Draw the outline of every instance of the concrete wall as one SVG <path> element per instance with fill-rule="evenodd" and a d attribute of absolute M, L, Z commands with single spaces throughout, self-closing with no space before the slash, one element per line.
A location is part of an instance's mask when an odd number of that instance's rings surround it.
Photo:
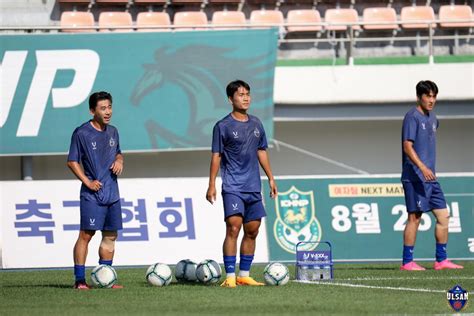
<path fill-rule="evenodd" d="M 451 63 L 449 64 L 389 65 L 338 66 L 292 67 L 277 67 L 275 74 L 274 98 L 276 103 L 299 104 L 325 104 L 360 103 L 410 102 L 414 100 L 416 96 L 415 88 L 417 81 L 430 79 L 436 82 L 439 88 L 439 98 L 445 100 L 474 100 L 474 63 Z"/>

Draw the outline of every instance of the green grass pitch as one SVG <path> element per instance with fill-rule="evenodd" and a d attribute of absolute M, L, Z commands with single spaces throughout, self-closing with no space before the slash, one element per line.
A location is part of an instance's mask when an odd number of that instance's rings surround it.
<path fill-rule="evenodd" d="M 238 287 L 234 289 L 221 288 L 217 285 L 207 286 L 196 284 L 179 284 L 174 281 L 167 287 L 155 288 L 148 285 L 144 278 L 146 267 L 138 268 L 117 268 L 119 283 L 126 287 L 120 290 L 98 289 L 79 291 L 72 289 L 72 270 L 0 271 L 0 315 L 42 315 L 46 314 L 71 315 L 115 315 L 144 314 L 167 315 L 261 315 L 265 314 L 269 315 L 386 314 L 448 314 L 453 312 L 448 305 L 446 298 L 446 290 L 458 284 L 470 292 L 470 300 L 474 300 L 474 262 L 460 262 L 466 267 L 462 270 L 434 271 L 431 263 L 421 263 L 429 270 L 420 272 L 398 271 L 398 264 L 336 264 L 334 281 L 322 284 L 302 284 L 291 281 L 283 287 Z M 263 265 L 254 265 L 251 273 L 257 280 L 262 280 Z M 474 302 L 470 303 L 462 312 L 467 313 L 474 313 Z M 290 266 L 293 280 L 294 274 L 294 266 Z M 86 272 L 90 275 L 90 269 Z"/>

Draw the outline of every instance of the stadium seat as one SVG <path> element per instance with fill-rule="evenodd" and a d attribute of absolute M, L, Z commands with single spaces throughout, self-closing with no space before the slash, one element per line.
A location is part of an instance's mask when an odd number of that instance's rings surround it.
<path fill-rule="evenodd" d="M 125 5 L 129 3 L 129 0 L 96 0 L 95 2 L 98 4 L 121 4 Z"/>
<path fill-rule="evenodd" d="M 255 10 L 251 12 L 250 19 L 250 23 L 254 25 L 259 25 L 278 26 L 282 25 L 284 23 L 284 19 L 283 15 L 281 11 L 271 10 Z"/>
<path fill-rule="evenodd" d="M 242 25 L 242 27 L 245 27 L 246 23 L 246 19 L 244 13 L 240 11 L 217 11 L 213 13 L 212 20 L 212 24 L 216 26 L 235 25 Z M 236 28 L 226 28 L 216 27 L 213 29 L 238 29 Z"/>
<path fill-rule="evenodd" d="M 171 25 L 169 14 L 165 12 L 140 12 L 137 16 L 136 22 L 136 26 L 160 26 Z M 143 29 L 138 28 L 137 31 L 142 32 L 157 32 L 170 31 L 170 29 L 168 28 Z"/>
<path fill-rule="evenodd" d="M 88 4 L 92 1 L 88 0 L 58 0 L 58 3 L 75 4 Z"/>
<path fill-rule="evenodd" d="M 201 5 L 203 2 L 203 0 L 171 0 L 171 4 L 176 5 Z"/>
<path fill-rule="evenodd" d="M 91 12 L 67 11 L 66 11 L 61 14 L 60 23 L 62 32 L 94 32 L 97 30 L 89 29 L 77 29 L 77 27 L 84 26 L 94 26 L 94 18 Z"/>
<path fill-rule="evenodd" d="M 444 5 L 440 7 L 439 14 L 439 20 L 443 21 L 456 20 L 470 20 L 474 19 L 472 9 L 469 5 Z M 440 28 L 465 28 L 474 27 L 474 22 L 440 22 Z"/>
<path fill-rule="evenodd" d="M 175 14 L 173 24 L 176 26 L 202 25 L 207 25 L 208 23 L 207 18 L 204 12 L 196 11 L 183 11 Z M 179 31 L 190 30 L 193 28 L 177 28 L 174 30 Z M 206 28 L 195 28 L 193 29 L 200 30 L 206 30 Z"/>
<path fill-rule="evenodd" d="M 359 21 L 357 11 L 354 9 L 347 8 L 345 9 L 328 9 L 325 14 L 325 22 L 330 23 L 353 23 Z M 330 25 L 325 28 L 330 31 L 344 31 L 348 29 L 348 26 L 344 25 Z M 360 30 L 360 25 L 354 25 L 352 30 Z"/>
<path fill-rule="evenodd" d="M 388 22 L 393 22 L 393 24 L 364 24 L 363 27 L 366 30 L 395 30 L 399 28 L 398 24 L 396 23 L 397 19 L 396 13 L 393 8 L 383 7 L 374 7 L 372 8 L 365 8 L 363 12 L 363 21 L 364 23 L 368 22 L 372 23 L 383 22 L 390 23 Z"/>
<path fill-rule="evenodd" d="M 309 10 L 290 10 L 287 14 L 287 24 L 310 23 L 321 23 L 321 17 L 319 11 L 315 10 L 307 9 Z M 322 26 L 288 26 L 288 32 L 316 32 L 322 30 Z"/>
<path fill-rule="evenodd" d="M 237 4 L 241 3 L 241 0 L 208 0 L 208 3 L 211 4 Z"/>
<path fill-rule="evenodd" d="M 435 16 L 433 8 L 428 6 L 411 6 L 407 7 L 403 7 L 401 11 L 400 19 L 402 23 L 402 29 L 428 29 L 430 24 L 423 24 L 407 23 L 413 21 L 426 21 L 435 20 Z M 436 27 L 436 23 L 433 23 L 432 26 L 434 28 Z"/>
<path fill-rule="evenodd" d="M 99 26 L 101 27 L 100 32 L 109 32 L 112 28 L 118 26 L 133 26 L 131 14 L 127 12 L 102 12 L 99 17 Z M 134 29 L 130 28 L 128 29 L 120 29 L 115 31 L 122 32 L 130 32 Z"/>
<path fill-rule="evenodd" d="M 168 0 L 135 0 L 134 3 L 136 5 L 162 5 L 168 2 L 166 1 Z"/>

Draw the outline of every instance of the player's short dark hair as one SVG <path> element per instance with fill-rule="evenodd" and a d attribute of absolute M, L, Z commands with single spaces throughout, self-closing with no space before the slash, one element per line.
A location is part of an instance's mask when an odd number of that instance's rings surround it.
<path fill-rule="evenodd" d="M 429 80 L 425 80 L 427 81 L 420 81 L 416 86 L 416 91 L 417 97 L 421 99 L 422 95 L 424 94 L 429 95 L 431 91 L 435 96 L 438 94 L 438 89 L 437 85 L 433 82 Z"/>
<path fill-rule="evenodd" d="M 233 97 L 234 93 L 238 90 L 239 87 L 243 87 L 244 88 L 248 91 L 250 92 L 250 88 L 249 84 L 241 80 L 236 80 L 229 83 L 226 88 L 226 92 L 228 97 Z"/>
<path fill-rule="evenodd" d="M 99 91 L 101 92 L 94 92 L 89 98 L 89 109 L 91 110 L 95 110 L 96 107 L 98 102 L 104 100 L 109 100 L 111 104 L 112 102 L 112 97 L 110 93 L 103 91 Z"/>

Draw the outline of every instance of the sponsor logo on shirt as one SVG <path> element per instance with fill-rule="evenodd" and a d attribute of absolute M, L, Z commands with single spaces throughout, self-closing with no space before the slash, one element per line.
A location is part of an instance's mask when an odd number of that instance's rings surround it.
<path fill-rule="evenodd" d="M 425 123 L 421 123 L 423 131 L 424 130 L 426 130 L 426 128 Z"/>
<path fill-rule="evenodd" d="M 255 128 L 254 133 L 255 137 L 258 137 L 256 138 L 260 137 L 260 133 L 258 129 L 256 128 Z"/>
<path fill-rule="evenodd" d="M 238 137 L 238 132 L 236 131 L 231 132 L 233 133 L 234 139 L 237 139 Z"/>
<path fill-rule="evenodd" d="M 92 142 L 91 145 L 92 143 L 92 149 L 95 150 L 97 149 L 97 145 L 96 142 Z"/>

